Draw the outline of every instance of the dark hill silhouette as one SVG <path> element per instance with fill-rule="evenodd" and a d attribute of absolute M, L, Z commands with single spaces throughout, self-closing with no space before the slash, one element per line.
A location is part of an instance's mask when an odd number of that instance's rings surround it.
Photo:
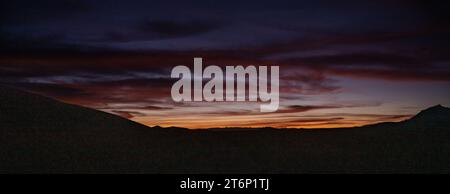
<path fill-rule="evenodd" d="M 249 130 L 235 128 L 230 131 L 223 129 L 216 129 L 193 131 L 177 128 L 147 127 L 114 115 L 91 109 L 59 102 L 52 99 L 6 87 L 0 87 L 0 173 L 7 173 L 181 173 L 450 173 L 450 109 L 438 105 L 425 110 L 408 120 L 396 123 L 383 123 L 361 127 L 335 129 L 295 130 L 266 128 Z"/>
<path fill-rule="evenodd" d="M 425 129 L 429 128 L 440 129 L 450 129 L 448 128 L 441 128 L 446 126 L 450 126 L 450 108 L 447 108 L 440 105 L 436 105 L 436 106 L 431 107 L 420 112 L 416 115 L 410 119 L 404 122 L 407 126 L 415 128 L 420 128 Z"/>

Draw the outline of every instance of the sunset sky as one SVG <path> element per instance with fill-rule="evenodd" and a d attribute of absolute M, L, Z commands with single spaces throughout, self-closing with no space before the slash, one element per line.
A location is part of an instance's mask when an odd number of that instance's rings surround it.
<path fill-rule="evenodd" d="M 403 120 L 423 109 L 438 104 L 450 107 L 450 27 L 449 23 L 450 13 L 445 6 L 434 1 L 403 0 L 343 1 L 207 1 L 201 0 L 155 1 L 151 0 L 119 1 L 56 0 L 30 1 L 2 1 L 0 31 L 0 84 L 13 86 L 71 103 L 89 107 L 119 115 L 150 126 L 175 126 L 191 128 L 230 127 L 292 127 L 307 128 L 355 126 L 386 121 L 396 121 Z M 187 102 L 181 103 L 173 102 L 170 93 L 172 85 L 176 80 L 170 78 L 170 70 L 177 65 L 193 66 L 193 57 L 203 57 L 203 65 L 280 65 L 280 107 L 276 113 L 259 113 L 259 102 Z"/>

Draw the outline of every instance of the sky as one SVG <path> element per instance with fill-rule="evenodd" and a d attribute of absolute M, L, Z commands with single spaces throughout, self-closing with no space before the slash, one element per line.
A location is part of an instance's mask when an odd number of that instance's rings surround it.
<path fill-rule="evenodd" d="M 316 1 L 245 1 L 167 0 L 163 1 L 141 0 L 89 1 L 85 0 L 33 1 L 18 0 L 1 2 L 0 45 L 0 84 L 17 87 L 66 102 L 93 108 L 115 114 L 149 126 L 174 126 L 190 128 L 235 127 L 323 128 L 357 126 L 388 121 L 400 121 L 408 118 L 425 108 L 439 104 L 450 107 L 450 31 L 448 5 L 438 1 L 402 0 Z M 177 80 L 169 77 L 173 66 L 182 65 L 193 67 L 193 57 L 203 57 L 203 66 L 212 65 L 224 66 L 229 65 L 280 66 L 280 108 L 274 113 L 260 113 L 259 102 L 173 102 L 170 93 L 172 85 Z"/>

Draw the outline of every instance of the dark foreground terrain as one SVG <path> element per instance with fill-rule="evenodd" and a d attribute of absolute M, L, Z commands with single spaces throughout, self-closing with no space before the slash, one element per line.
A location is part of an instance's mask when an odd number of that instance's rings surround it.
<path fill-rule="evenodd" d="M 0 173 L 450 173 L 450 109 L 440 106 L 430 107 L 408 120 L 396 123 L 384 123 L 368 126 L 353 128 L 310 130 L 265 129 L 224 131 L 212 130 L 192 131 L 176 128 L 147 127 L 107 113 L 64 103 L 48 98 L 0 86 Z"/>

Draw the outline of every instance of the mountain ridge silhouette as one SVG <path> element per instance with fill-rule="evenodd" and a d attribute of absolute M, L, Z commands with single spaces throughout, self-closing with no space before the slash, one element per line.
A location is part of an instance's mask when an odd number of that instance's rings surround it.
<path fill-rule="evenodd" d="M 0 85 L 0 172 L 5 173 L 450 173 L 450 151 L 450 109 L 439 105 L 424 110 L 407 120 L 394 123 L 381 123 L 360 127 L 329 129 L 298 130 L 267 128 L 243 130 L 247 128 L 232 128 L 231 132 L 221 128 L 205 130 L 190 130 L 174 127 L 165 128 L 159 127 L 150 127 L 104 112 L 61 102 L 45 97 Z"/>

